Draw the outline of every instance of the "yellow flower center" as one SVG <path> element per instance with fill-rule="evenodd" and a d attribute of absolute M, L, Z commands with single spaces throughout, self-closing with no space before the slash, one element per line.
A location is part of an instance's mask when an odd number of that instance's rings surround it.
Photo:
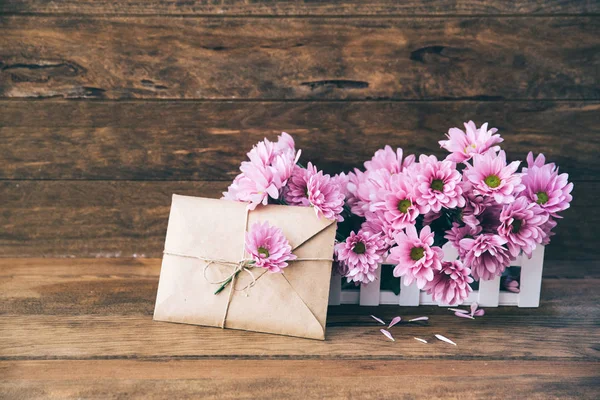
<path fill-rule="evenodd" d="M 422 258 L 424 257 L 424 249 L 421 247 L 415 247 L 411 249 L 411 251 L 410 256 L 412 260 L 417 261 Z"/>
<path fill-rule="evenodd" d="M 259 247 L 257 251 L 259 252 L 257 253 L 264 255 L 265 257 L 269 257 L 270 255 L 269 250 L 264 247 Z"/>
<path fill-rule="evenodd" d="M 537 193 L 536 192 L 537 198 L 537 199 L 536 203 L 542 205 L 548 202 L 549 198 L 549 197 L 546 192 L 541 191 Z"/>
<path fill-rule="evenodd" d="M 430 187 L 432 189 L 439 192 L 442 192 L 444 187 L 444 183 L 443 181 L 439 179 L 436 179 L 431 182 Z"/>
<path fill-rule="evenodd" d="M 496 175 L 490 175 L 486 177 L 484 181 L 488 187 L 492 188 L 496 188 L 500 185 L 501 181 L 501 179 Z"/>
<path fill-rule="evenodd" d="M 412 205 L 411 201 L 407 199 L 405 199 L 398 202 L 397 208 L 400 212 L 405 213 L 407 213 L 408 210 Z"/>
<path fill-rule="evenodd" d="M 362 242 L 357 242 L 353 248 L 353 251 L 357 254 L 364 254 L 366 250 L 365 244 Z"/>

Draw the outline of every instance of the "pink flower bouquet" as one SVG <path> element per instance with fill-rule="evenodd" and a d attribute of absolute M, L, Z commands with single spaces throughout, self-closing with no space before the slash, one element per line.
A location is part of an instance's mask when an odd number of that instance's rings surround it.
<path fill-rule="evenodd" d="M 249 210 L 270 203 L 312 207 L 318 217 L 338 221 L 337 240 L 334 257 L 340 273 L 355 284 L 367 284 L 375 279 L 375 271 L 383 264 L 392 264 L 394 277 L 403 277 L 406 284 L 415 282 L 419 288 L 430 293 L 435 301 L 451 304 L 460 304 L 472 290 L 470 286 L 475 280 L 489 280 L 502 275 L 519 254 L 531 255 L 536 246 L 548 244 L 560 213 L 570 206 L 573 184 L 568 182 L 568 174 L 560 174 L 555 164 L 547 163 L 542 153 L 536 157 L 529 153 L 526 167 L 519 169 L 521 161 L 507 162 L 506 153 L 498 146 L 503 140 L 494 128 L 488 129 L 487 123 L 479 128 L 471 121 L 465 124 L 465 131 L 453 127 L 439 144 L 450 153 L 443 161 L 432 155 L 405 155 L 402 149 L 393 150 L 389 145 L 377 151 L 371 160 L 364 163 L 364 170 L 356 168 L 351 172 L 330 176 L 309 162 L 304 166 L 298 162 L 300 154 L 291 135 L 283 132 L 276 143 L 265 139 L 248 152 L 248 160 L 242 163 L 239 174 L 224 194 L 223 199 L 247 202 Z M 448 241 L 456 248 L 460 259 L 451 262 L 444 261 L 442 246 Z"/>

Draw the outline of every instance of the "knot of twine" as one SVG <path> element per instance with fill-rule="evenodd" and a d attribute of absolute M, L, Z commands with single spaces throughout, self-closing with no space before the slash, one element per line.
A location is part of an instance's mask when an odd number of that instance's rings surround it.
<path fill-rule="evenodd" d="M 221 292 L 230 283 L 230 288 L 227 299 L 223 316 L 220 327 L 225 329 L 225 325 L 229 308 L 234 291 L 246 291 L 255 285 L 257 280 L 251 270 L 253 268 L 258 268 L 254 265 L 254 260 L 245 258 L 246 253 L 245 246 L 245 235 L 247 228 L 249 210 L 246 208 L 243 235 L 244 233 L 244 244 L 242 250 L 242 258 L 237 262 L 233 262 L 222 259 L 215 259 L 170 252 L 166 251 L 162 252 L 166 255 L 197 259 L 206 262 L 203 272 L 203 276 L 206 281 L 211 284 L 220 284 L 221 286 L 215 291 L 215 295 Z M 224 278 L 219 280 L 213 281 L 206 276 L 206 272 L 212 264 L 218 264 L 224 266 L 233 268 L 232 272 Z M 248 273 L 253 280 L 241 289 L 235 289 L 235 282 L 237 275 L 242 271 Z M 298 258 L 291 260 L 287 260 L 287 262 L 309 261 L 333 261 L 333 258 Z"/>

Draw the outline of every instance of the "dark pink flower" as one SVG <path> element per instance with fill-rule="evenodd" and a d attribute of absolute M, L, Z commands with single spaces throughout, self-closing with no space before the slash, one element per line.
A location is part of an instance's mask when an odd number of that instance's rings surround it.
<path fill-rule="evenodd" d="M 457 305 L 462 303 L 469 295 L 472 290 L 469 284 L 473 282 L 473 278 L 470 277 L 471 270 L 460 261 L 449 261 L 442 262 L 442 269 L 434 272 L 434 276 L 433 280 L 427 283 L 424 288 L 432 297 L 434 301 L 444 303 L 450 305 Z"/>
<path fill-rule="evenodd" d="M 419 205 L 427 208 L 434 212 L 440 211 L 442 207 L 450 209 L 465 206 L 465 200 L 462 194 L 461 175 L 456 169 L 455 163 L 448 161 L 438 161 L 435 156 L 427 156 L 421 155 L 419 159 L 419 167 L 412 176 L 415 181 L 415 190 L 416 200 Z"/>
<path fill-rule="evenodd" d="M 417 204 L 415 192 L 415 184 L 408 174 L 404 173 L 400 173 L 391 176 L 387 187 L 379 190 L 371 204 L 370 210 L 378 214 L 382 214 L 384 219 L 389 223 L 394 230 L 400 230 L 409 225 L 414 225 L 417 218 L 421 212 L 428 209 Z"/>
<path fill-rule="evenodd" d="M 296 259 L 295 255 L 291 253 L 292 249 L 288 241 L 285 237 L 281 229 L 269 225 L 268 222 L 261 223 L 257 221 L 246 234 L 246 250 L 250 255 L 254 262 L 255 266 L 267 269 L 271 272 L 280 272 L 288 265 L 287 261 Z"/>
<path fill-rule="evenodd" d="M 470 266 L 473 277 L 477 280 L 491 280 L 496 276 L 500 276 L 513 259 L 506 245 L 507 240 L 497 235 L 491 234 L 482 234 L 474 239 L 465 238 L 460 241 L 460 245 L 466 252 L 463 260 L 465 265 Z"/>
<path fill-rule="evenodd" d="M 521 177 L 516 172 L 519 166 L 520 162 L 516 161 L 507 166 L 505 151 L 500 151 L 499 153 L 489 152 L 483 155 L 477 154 L 473 156 L 473 164 L 466 163 L 467 167 L 463 174 L 465 179 L 469 181 L 473 187 L 473 193 L 477 195 L 493 197 L 497 203 L 502 204 L 509 203 L 514 201 L 515 195 L 525 188 L 521 183 Z"/>
<path fill-rule="evenodd" d="M 329 175 L 324 175 L 322 170 L 311 176 L 307 183 L 307 192 L 309 205 L 313 207 L 317 216 L 332 220 L 343 221 L 342 213 L 344 205 L 344 196 L 341 192 L 339 186 L 333 181 Z"/>
<path fill-rule="evenodd" d="M 299 206 L 309 206 L 307 187 L 310 177 L 317 173 L 317 168 L 309 162 L 306 169 L 295 165 L 292 171 L 291 177 L 290 177 L 286 186 L 283 191 L 283 198 L 287 204 Z"/>
<path fill-rule="evenodd" d="M 380 235 L 375 235 L 361 230 L 357 233 L 351 232 L 345 242 L 338 243 L 335 247 L 336 259 L 342 265 L 340 269 L 344 272 L 349 281 L 368 283 L 375 280 L 375 272 L 380 264 L 383 260 L 382 256 L 385 245 Z"/>
<path fill-rule="evenodd" d="M 508 241 L 507 244 L 512 256 L 515 257 L 522 251 L 530 257 L 537 244 L 541 244 L 545 236 L 542 226 L 545 224 L 549 216 L 541 207 L 535 203 L 530 203 L 528 199 L 524 197 L 519 197 L 512 203 L 504 206 L 499 218 L 501 224 L 498 229 L 498 233 Z"/>
<path fill-rule="evenodd" d="M 428 281 L 432 280 L 434 275 L 434 271 L 441 269 L 441 260 L 443 257 L 443 252 L 440 247 L 433 246 L 434 236 L 429 226 L 425 226 L 418 235 L 415 226 L 411 225 L 405 228 L 405 232 L 399 232 L 395 238 L 397 245 L 390 250 L 390 254 L 387 260 L 388 263 L 396 264 L 393 274 L 397 277 L 401 276 L 404 277 L 404 282 L 407 286 L 416 280 L 418 288 L 422 289 Z"/>
<path fill-rule="evenodd" d="M 527 158 L 528 164 L 528 168 L 523 168 L 523 172 L 522 181 L 525 187 L 523 194 L 532 202 L 536 202 L 543 209 L 555 218 L 560 217 L 556 214 L 569 208 L 572 197 L 571 192 L 573 188 L 573 183 L 568 183 L 568 174 L 564 173 L 559 175 L 557 167 L 552 163 L 544 164 L 545 160 L 541 153 L 534 161 L 531 151 Z"/>
<path fill-rule="evenodd" d="M 386 170 L 391 174 L 396 174 L 402 172 L 404 168 L 413 163 L 415 159 L 415 155 L 409 155 L 403 161 L 403 151 L 401 148 L 397 148 L 395 153 L 393 150 L 388 144 L 384 148 L 377 151 L 376 152 L 371 160 L 364 163 L 365 169 L 367 171 L 374 171 L 382 169 Z"/>
<path fill-rule="evenodd" d="M 504 140 L 497 133 L 497 128 L 487 129 L 488 123 L 483 124 L 478 130 L 473 120 L 467 123 L 464 123 L 465 132 L 458 128 L 451 128 L 446 136 L 449 140 L 443 140 L 439 142 L 440 146 L 452 153 L 445 159 L 458 163 L 465 162 L 471 159 L 474 154 L 485 154 L 489 152 L 498 152 L 501 148 L 496 145 Z"/>
<path fill-rule="evenodd" d="M 474 226 L 466 225 L 461 227 L 458 223 L 454 222 L 451 229 L 445 232 L 446 233 L 444 237 L 450 242 L 457 251 L 461 260 L 466 254 L 466 250 L 460 245 L 460 241 L 465 238 L 474 239 L 479 233 L 480 235 L 482 229 L 479 225 Z"/>

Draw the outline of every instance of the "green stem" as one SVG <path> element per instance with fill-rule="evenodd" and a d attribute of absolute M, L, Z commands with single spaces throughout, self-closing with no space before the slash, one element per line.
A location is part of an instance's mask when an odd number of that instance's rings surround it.
<path fill-rule="evenodd" d="M 228 278 L 214 293 L 214 295 L 216 295 L 218 294 L 225 289 L 225 288 L 233 279 L 239 272 L 238 270 L 237 272 Z"/>

